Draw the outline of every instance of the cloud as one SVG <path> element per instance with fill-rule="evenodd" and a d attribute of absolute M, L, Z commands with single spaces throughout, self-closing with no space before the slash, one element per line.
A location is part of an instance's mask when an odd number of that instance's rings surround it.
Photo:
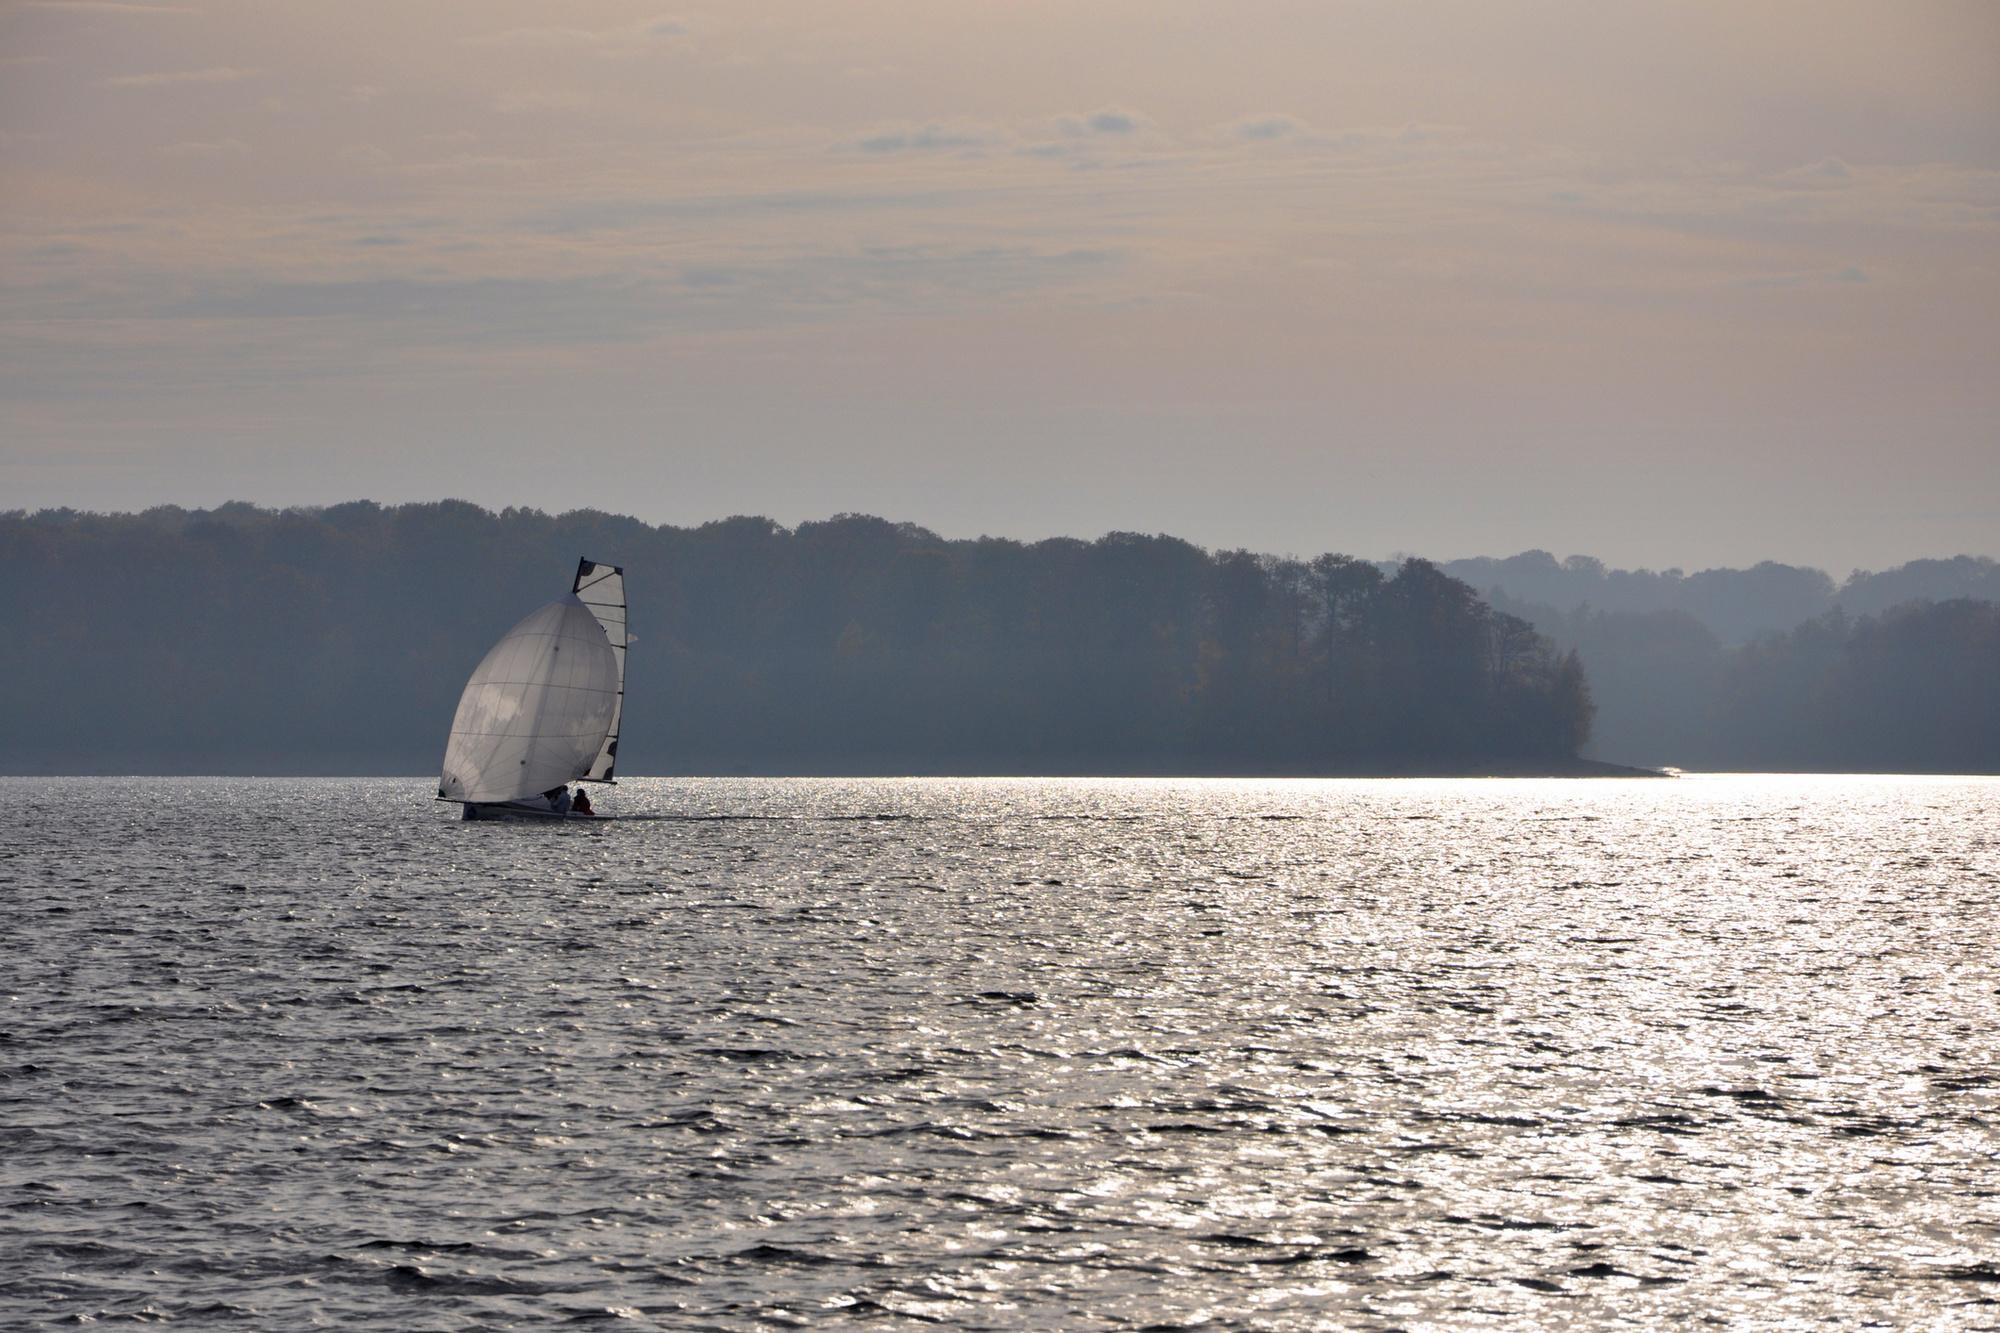
<path fill-rule="evenodd" d="M 1826 269 L 1757 275 L 1739 280 L 1735 285 L 1750 288 L 1789 288 L 1867 284 L 1871 279 L 1866 271 L 1855 265 L 1849 265 L 1838 269 Z"/>
<path fill-rule="evenodd" d="M 589 105 L 589 99 L 577 92 L 532 88 L 508 90 L 492 100 L 491 109 L 503 115 L 533 115 L 551 112 L 575 111 Z"/>
<path fill-rule="evenodd" d="M 991 144 L 996 136 L 981 131 L 950 129 L 934 124 L 915 128 L 891 129 L 862 138 L 849 146 L 871 154 L 954 152 L 983 148 Z"/>
<path fill-rule="evenodd" d="M 553 235 L 622 230 L 652 226 L 667 221 L 723 221 L 753 217 L 779 217 L 933 209 L 961 202 L 982 192 L 950 189 L 902 191 L 865 191 L 824 189 L 676 197 L 632 197 L 597 199 L 563 204 L 521 218 L 520 224 L 531 231 Z"/>
<path fill-rule="evenodd" d="M 1149 123 L 1146 118 L 1134 112 L 1116 107 L 1107 107 L 1089 113 L 1064 115 L 1056 118 L 1055 125 L 1059 132 L 1070 137 L 1087 137 L 1097 135 L 1123 136 L 1135 134 Z"/>
<path fill-rule="evenodd" d="M 1152 128 L 1152 122 L 1142 114 L 1118 107 L 1106 107 L 1086 113 L 1069 113 L 1057 116 L 1046 124 L 1053 137 L 1027 143 L 1018 150 L 1024 155 L 1049 159 L 1068 159 L 1074 167 L 1103 165 L 1093 154 L 1116 145 L 1128 150 L 1157 147 L 1159 135 L 1145 133 Z"/>
<path fill-rule="evenodd" d="M 249 145 L 239 139 L 231 138 L 217 141 L 185 141 L 162 147 L 159 151 L 163 156 L 194 159 L 206 158 L 214 159 L 245 155 L 251 151 Z"/>
<path fill-rule="evenodd" d="M 411 176 L 447 176 L 486 173 L 519 173 L 531 170 L 540 165 L 540 160 L 501 154 L 458 153 L 445 158 L 429 161 L 405 163 L 401 170 Z"/>
<path fill-rule="evenodd" d="M 798 255 L 771 263 L 690 265 L 676 276 L 687 296 L 711 298 L 711 314 L 733 322 L 748 315 L 759 324 L 811 318 L 844 318 L 858 308 L 907 313 L 965 305 L 989 305 L 1019 295 L 1078 280 L 1113 266 L 1121 257 L 1117 250 L 1075 247 L 1049 249 L 1018 245 L 998 245 L 966 248 L 925 245 L 883 245 L 839 253 Z"/>
<path fill-rule="evenodd" d="M 204 69 L 158 72 L 109 77 L 99 81 L 105 87 L 138 89 L 183 86 L 226 84 L 259 77 L 260 70 L 229 67 L 213 67 Z"/>
<path fill-rule="evenodd" d="M 382 278 L 312 282 L 258 280 L 212 285 L 203 294 L 167 303 L 158 313 L 169 319 L 279 321 L 351 321 L 402 342 L 455 345 L 526 341 L 571 342 L 633 336 L 649 323 L 645 313 L 654 303 L 647 284 L 597 277 L 579 279 L 486 277 L 459 279 Z"/>
<path fill-rule="evenodd" d="M 1296 117 L 1281 112 L 1244 117 L 1223 127 L 1227 136 L 1242 140 L 1267 141 L 1297 136 L 1306 129 L 1305 123 Z"/>
<path fill-rule="evenodd" d="M 30 0 L 27 8 L 48 11 L 117 15 L 136 15 L 159 16 L 200 14 L 201 10 L 192 7 L 138 3 L 127 0 Z"/>
<path fill-rule="evenodd" d="M 1856 179 L 1856 170 L 1840 158 L 1830 156 L 1817 162 L 1779 172 L 1772 177 L 1773 182 L 1787 188 L 1812 189 L 1829 189 L 1842 187 Z"/>
<path fill-rule="evenodd" d="M 395 160 L 392 154 L 377 145 L 363 143 L 345 146 L 336 154 L 339 160 L 367 170 L 385 170 L 394 166 Z"/>
<path fill-rule="evenodd" d="M 631 24 L 602 29 L 567 26 L 524 27 L 477 35 L 462 40 L 468 45 L 533 49 L 562 48 L 593 50 L 610 54 L 639 45 L 686 36 L 689 31 L 687 24 L 678 18 L 662 16 Z"/>
<path fill-rule="evenodd" d="M 1689 165 L 1677 171 L 1591 183 L 1583 212 L 1607 222 L 1680 230 L 1692 234 L 1724 234 L 1785 242 L 1801 240 L 1824 227 L 1858 225 L 1889 228 L 1909 236 L 1922 232 L 1989 232 L 2000 218 L 2000 170 L 1935 163 L 1915 167 L 1861 166 L 1830 159 L 1810 166 L 1757 175 L 1726 165 Z"/>
<path fill-rule="evenodd" d="M 605 34 L 596 30 L 556 27 L 538 27 L 513 29 L 465 38 L 465 44 L 472 45 L 510 47 L 590 46 L 606 40 Z"/>
<path fill-rule="evenodd" d="M 1116 251 L 1084 248 L 884 246 L 829 253 L 804 253 L 753 262 L 685 264 L 663 274 L 634 276 L 625 272 L 567 277 L 372 278 L 313 282 L 255 279 L 210 283 L 199 295 L 165 297 L 148 313 L 171 320 L 319 323 L 350 328 L 373 343 L 420 347 L 551 346 L 643 341 L 675 333 L 788 326 L 850 317 L 857 311 L 903 315 L 991 305 L 1103 272 L 1121 258 Z"/>
<path fill-rule="evenodd" d="M 1535 149 L 1506 148 L 1502 145 L 1475 141 L 1465 128 L 1457 125 L 1412 122 L 1397 126 L 1366 126 L 1301 136 L 1314 144 L 1344 151 L 1396 156 L 1402 158 L 1425 154 L 1476 154 L 1491 157 L 1497 155 L 1521 158 Z"/>

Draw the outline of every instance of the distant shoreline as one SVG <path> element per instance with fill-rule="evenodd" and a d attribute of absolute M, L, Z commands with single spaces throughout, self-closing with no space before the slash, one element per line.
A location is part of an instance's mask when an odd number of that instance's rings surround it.
<path fill-rule="evenodd" d="M 995 767 L 974 771 L 941 768 L 922 771 L 909 766 L 792 766 L 760 768 L 715 766 L 704 771 L 631 774 L 627 779 L 873 779 L 924 778 L 973 780 L 982 778 L 1221 779 L 1532 779 L 1561 778 L 1664 779 L 1688 776 L 1913 777 L 1984 779 L 2000 777 L 2000 769 L 1841 768 L 1737 768 L 1657 769 L 1578 759 L 1565 764 L 1410 765 L 1338 768 L 1215 766 L 1205 769 L 1131 768 L 1119 770 L 1047 767 Z M 0 781 L 17 782 L 99 779 L 203 780 L 229 778 L 308 779 L 377 779 L 431 782 L 436 773 L 353 767 L 298 771 L 275 766 L 233 765 L 174 772 L 109 766 L 93 771 L 56 771 L 51 768 L 0 770 Z"/>
<path fill-rule="evenodd" d="M 1166 765 L 1134 764 L 1115 766 L 1051 763 L 1033 764 L 994 764 L 965 768 L 886 764 L 801 763 L 772 766 L 716 767 L 716 772 L 651 775 L 666 777 L 873 778 L 1136 778 L 1183 779 L 1356 778 L 1660 778 L 1672 776 L 1664 771 L 1581 759 L 1566 760 L 1410 761 L 1377 761 L 1344 765 L 1329 764 L 1225 763 Z"/>
<path fill-rule="evenodd" d="M 1346 766 L 1312 765 L 1252 765 L 1087 767 L 1075 765 L 992 765 L 971 769 L 873 764 L 798 764 L 775 766 L 714 766 L 710 771 L 641 774 L 633 777 L 675 779 L 757 778 L 780 779 L 1009 778 L 1194 779 L 1376 779 L 1667 778 L 1675 775 L 1662 770 L 1580 759 L 1551 762 L 1426 763 L 1417 761 Z M 280 766 L 250 765 L 215 766 L 201 771 L 146 771 L 142 765 L 121 771 L 0 771 L 0 778 L 20 780 L 98 778 L 204 779 L 209 778 L 377 778 L 430 780 L 432 773 L 365 771 L 288 771 Z"/>

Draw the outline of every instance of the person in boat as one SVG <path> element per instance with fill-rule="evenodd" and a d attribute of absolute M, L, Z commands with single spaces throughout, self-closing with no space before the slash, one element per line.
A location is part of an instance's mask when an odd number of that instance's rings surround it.
<path fill-rule="evenodd" d="M 582 787 L 578 786 L 575 790 L 570 807 L 571 813 L 587 817 L 594 817 L 594 812 L 586 792 Z"/>
<path fill-rule="evenodd" d="M 543 793 L 543 797 L 548 803 L 551 811 L 559 815 L 567 814 L 571 808 L 571 801 L 567 786 L 559 785 Z"/>

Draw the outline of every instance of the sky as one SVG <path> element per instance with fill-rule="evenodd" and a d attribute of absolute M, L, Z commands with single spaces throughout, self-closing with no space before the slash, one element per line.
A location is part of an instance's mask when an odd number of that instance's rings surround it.
<path fill-rule="evenodd" d="M 0 509 L 465 498 L 490 506 L 593 507 L 681 525 L 746 512 L 791 522 L 854 510 L 920 523 L 948 536 L 1166 531 L 1215 547 L 1448 558 L 1542 548 L 1660 569 L 1785 560 L 1846 572 L 1934 554 L 2000 554 L 2000 11 L 1991 0 L 1204 0 L 731 0 L 727 3 L 0 0 Z"/>

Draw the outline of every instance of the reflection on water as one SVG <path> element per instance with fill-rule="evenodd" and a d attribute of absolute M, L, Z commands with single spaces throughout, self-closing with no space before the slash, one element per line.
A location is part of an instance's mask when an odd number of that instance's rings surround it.
<path fill-rule="evenodd" d="M 1707 1317 L 1734 1325 L 1990 1327 L 2000 1320 L 1999 782 L 1971 780 L 1692 777 L 1673 782 L 627 781 L 599 806 L 672 818 L 557 828 L 453 823 L 424 780 L 4 780 L 0 896 L 8 908 L 0 970 L 0 1324 L 143 1316 L 214 1326 L 471 1327 L 605 1313 L 676 1326 L 911 1318 L 975 1327 L 1569 1325 Z"/>

